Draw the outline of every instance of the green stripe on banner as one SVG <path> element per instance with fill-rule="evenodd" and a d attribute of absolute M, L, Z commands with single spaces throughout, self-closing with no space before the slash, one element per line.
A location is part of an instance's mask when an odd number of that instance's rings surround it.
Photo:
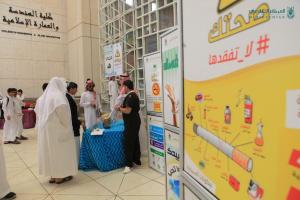
<path fill-rule="evenodd" d="M 156 150 L 152 148 L 150 148 L 151 152 L 158 155 L 162 157 L 164 157 L 164 153 Z"/>

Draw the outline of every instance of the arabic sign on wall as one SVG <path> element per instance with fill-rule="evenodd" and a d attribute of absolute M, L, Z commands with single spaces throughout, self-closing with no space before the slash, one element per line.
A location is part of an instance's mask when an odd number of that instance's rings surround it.
<path fill-rule="evenodd" d="M 113 44 L 107 45 L 103 47 L 105 63 L 105 77 L 108 77 L 120 75 L 123 73 L 123 64 L 122 47 L 122 43 L 115 43 L 117 44 Z"/>
<path fill-rule="evenodd" d="M 182 1 L 183 11 L 184 77 L 184 170 L 192 178 L 220 199 L 250 199 L 261 200 L 282 199 L 293 200 L 300 192 L 299 172 L 300 166 L 295 160 L 300 160 L 300 131 L 299 127 L 300 111 L 300 83 L 299 78 L 300 70 L 299 66 L 300 60 L 300 15 L 296 12 L 300 10 L 300 4 L 299 0 L 281 1 L 273 1 L 269 0 L 259 1 L 227 1 L 223 0 L 201 1 Z M 201 19 L 201 27 L 189 22 L 196 19 Z"/>
<path fill-rule="evenodd" d="M 14 6 L 10 6 L 5 4 L 0 4 L 1 30 L 1 34 L 17 35 L 22 36 L 26 36 L 36 38 L 59 39 L 61 39 L 60 31 L 61 33 L 61 28 L 57 22 L 57 18 L 50 12 L 44 11 L 40 11 L 35 9 L 31 9 Z"/>
<path fill-rule="evenodd" d="M 167 200 L 179 200 L 180 198 L 180 152 L 179 145 L 180 135 L 176 133 L 166 130 L 165 131 L 166 154 L 166 158 L 167 188 Z"/>
<path fill-rule="evenodd" d="M 160 53 L 150 55 L 144 57 L 145 72 L 146 76 L 145 75 L 146 89 L 147 110 L 147 112 L 150 114 L 162 113 L 163 107 L 162 85 L 162 73 L 161 58 Z"/>
<path fill-rule="evenodd" d="M 154 169 L 164 174 L 165 172 L 165 147 L 164 140 L 165 142 L 164 135 L 163 121 L 162 117 L 157 117 L 148 115 L 147 118 L 148 125 L 149 145 L 149 165 Z"/>

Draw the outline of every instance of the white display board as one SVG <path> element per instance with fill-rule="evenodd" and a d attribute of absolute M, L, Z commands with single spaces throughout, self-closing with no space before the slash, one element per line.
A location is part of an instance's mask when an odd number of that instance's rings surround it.
<path fill-rule="evenodd" d="M 183 171 L 187 173 L 190 179 L 201 185 L 218 199 L 244 199 L 267 200 L 280 199 L 291 200 L 300 199 L 299 165 L 300 151 L 300 95 L 299 91 L 300 57 L 300 4 L 300 0 L 278 1 L 266 0 L 262 1 L 220 0 L 201 1 L 187 0 L 182 1 L 182 22 L 184 73 L 184 100 Z"/>
<path fill-rule="evenodd" d="M 182 113 L 182 70 L 180 58 L 180 42 L 179 33 L 177 29 L 176 29 L 167 33 L 161 37 L 161 50 L 163 74 L 163 80 L 164 102 L 164 123 L 178 129 L 182 129 L 181 125 L 182 123 L 181 119 Z"/>
<path fill-rule="evenodd" d="M 162 71 L 161 58 L 161 54 L 159 53 L 154 53 L 156 54 L 149 55 L 144 57 L 144 64 L 146 92 L 147 112 L 148 114 L 155 115 L 162 115 L 163 109 L 163 100 L 162 79 Z"/>
<path fill-rule="evenodd" d="M 117 76 L 122 74 L 123 72 L 123 60 L 122 43 L 115 43 L 117 44 L 113 44 L 107 45 L 103 47 L 104 59 L 104 69 L 105 77 Z"/>
<path fill-rule="evenodd" d="M 163 121 L 162 117 L 159 117 L 147 115 L 148 128 L 149 144 L 149 165 L 154 169 L 163 174 L 165 173 L 165 146 L 164 141 L 165 143 L 164 134 Z"/>
<path fill-rule="evenodd" d="M 180 135 L 176 133 L 172 132 L 168 130 L 165 130 L 165 134 L 166 154 L 166 176 L 167 180 L 166 184 L 167 188 L 167 200 L 179 200 L 180 198 L 180 171 L 181 173 L 180 164 L 180 146 L 179 148 L 180 142 Z"/>
<path fill-rule="evenodd" d="M 104 58 L 104 62 L 105 68 L 104 66 L 105 73 L 105 77 L 109 77 L 113 75 L 114 68 L 113 65 L 113 45 L 108 45 L 103 47 Z"/>

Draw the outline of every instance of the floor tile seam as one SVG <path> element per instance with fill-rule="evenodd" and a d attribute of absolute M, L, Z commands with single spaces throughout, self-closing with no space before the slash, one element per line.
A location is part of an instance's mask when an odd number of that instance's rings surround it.
<path fill-rule="evenodd" d="M 150 180 L 154 180 L 158 178 L 151 178 L 150 178 L 144 175 L 134 171 L 135 170 L 131 171 L 138 175 L 140 175 Z M 161 177 L 157 177 L 159 178 Z M 163 176 L 163 175 L 162 174 L 162 176 Z"/>
<path fill-rule="evenodd" d="M 48 191 L 43 185 L 35 174 L 32 170 L 28 164 L 27 166 L 27 164 L 19 154 L 20 153 L 16 152 L 19 157 L 24 163 L 27 168 L 37 181 L 39 184 L 48 195 L 50 195 L 50 193 Z"/>
<path fill-rule="evenodd" d="M 118 195 L 122 185 L 126 176 L 126 174 L 123 174 L 122 180 L 120 184 L 116 193 L 116 195 Z"/>
<path fill-rule="evenodd" d="M 97 180 L 93 180 L 95 183 L 101 186 L 110 192 L 114 195 L 118 195 L 116 193 L 112 191 L 104 185 L 98 182 Z M 124 177 L 123 176 L 123 178 L 124 178 Z"/>
<path fill-rule="evenodd" d="M 160 182 L 155 179 L 151 180 L 164 186 L 167 185 Z"/>
<path fill-rule="evenodd" d="M 53 195 L 58 196 L 82 196 L 97 197 L 106 197 L 110 198 L 116 196 L 115 194 L 111 195 L 104 195 L 96 194 L 92 195 L 86 194 L 50 194 L 51 196 L 55 196 Z"/>
<path fill-rule="evenodd" d="M 58 184 L 53 184 L 58 187 L 52 188 L 54 189 L 50 192 L 48 193 L 51 195 L 71 195 L 73 194 L 57 194 L 57 192 L 61 192 L 69 189 L 71 188 L 67 188 L 61 189 Z M 84 184 L 88 184 L 89 183 L 94 182 L 94 180 L 90 179 L 89 180 L 81 183 L 81 182 L 74 185 L 72 186 L 79 186 Z M 79 194 L 75 194 L 73 195 L 78 195 Z"/>
<path fill-rule="evenodd" d="M 111 173 L 98 177 L 99 178 L 94 178 L 85 173 L 83 172 L 85 171 L 79 170 L 81 171 L 86 175 L 92 179 L 95 180 L 97 180 L 110 175 L 114 174 L 115 173 Z"/>
<path fill-rule="evenodd" d="M 138 185 L 138 187 L 133 188 L 126 190 L 121 193 L 118 192 L 120 191 L 118 191 L 117 195 L 120 195 L 126 192 L 128 192 L 135 189 L 136 188 L 140 187 L 150 182 L 151 182 L 153 181 L 149 180 L 148 181 L 142 184 Z"/>
<path fill-rule="evenodd" d="M 123 196 L 132 197 L 143 196 L 156 197 L 163 197 L 166 195 L 120 195 Z"/>
<path fill-rule="evenodd" d="M 48 193 L 45 198 L 42 200 L 45 200 L 49 197 L 53 200 L 53 199 Z"/>

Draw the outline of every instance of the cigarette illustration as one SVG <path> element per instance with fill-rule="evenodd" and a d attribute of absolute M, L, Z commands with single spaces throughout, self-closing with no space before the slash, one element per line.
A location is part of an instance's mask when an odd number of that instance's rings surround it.
<path fill-rule="evenodd" d="M 208 131 L 204 129 L 198 125 L 194 123 L 193 128 L 194 133 L 195 133 L 202 138 L 219 150 L 225 154 L 225 155 L 231 159 L 241 167 L 246 170 L 246 171 L 251 172 L 253 168 L 253 160 L 248 156 L 235 148 L 228 143 L 219 138 L 215 135 Z"/>

